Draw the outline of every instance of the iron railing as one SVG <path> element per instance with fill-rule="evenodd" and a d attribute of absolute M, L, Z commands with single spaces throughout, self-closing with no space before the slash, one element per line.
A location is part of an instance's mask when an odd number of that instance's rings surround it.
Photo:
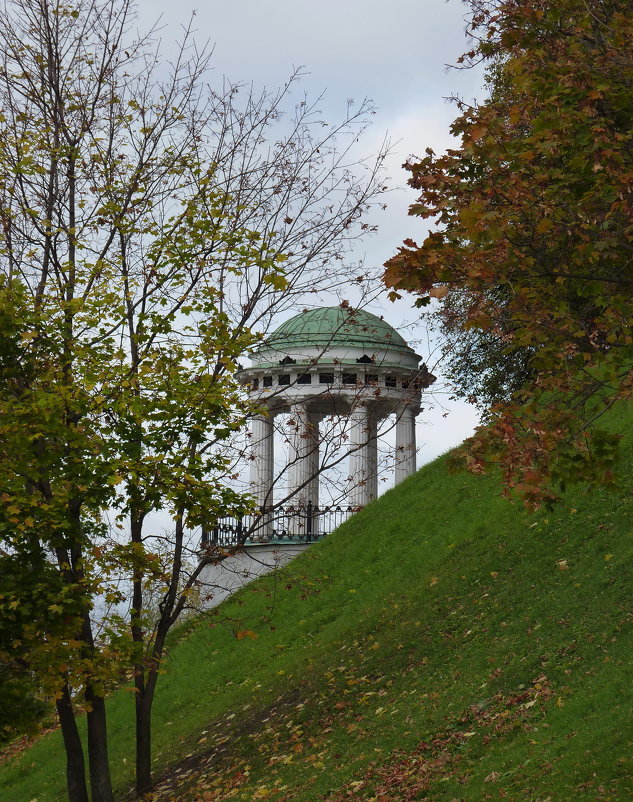
<path fill-rule="evenodd" d="M 332 532 L 357 510 L 351 507 L 331 506 L 320 507 L 314 506 L 309 502 L 305 507 L 281 507 L 270 509 L 261 509 L 254 513 L 239 518 L 228 516 L 217 519 L 207 527 L 203 527 L 201 546 L 204 548 L 211 545 L 228 546 L 263 543 L 304 543 L 313 542 Z"/>

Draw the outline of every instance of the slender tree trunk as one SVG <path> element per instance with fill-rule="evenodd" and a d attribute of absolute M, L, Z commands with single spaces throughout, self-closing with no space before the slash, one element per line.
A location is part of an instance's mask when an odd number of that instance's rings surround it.
<path fill-rule="evenodd" d="M 146 687 L 143 694 L 136 694 L 136 794 L 140 797 L 151 790 L 153 783 L 151 769 L 151 713 L 153 698 L 153 690 Z"/>
<path fill-rule="evenodd" d="M 136 792 L 139 797 L 151 790 L 153 784 L 151 762 L 151 745 L 152 741 L 151 720 L 152 707 L 158 678 L 161 659 L 164 649 L 164 642 L 167 629 L 162 621 L 159 625 L 153 650 L 150 667 L 137 678 L 136 709 Z"/>
<path fill-rule="evenodd" d="M 86 687 L 85 696 L 88 707 L 87 720 L 89 765 L 92 802 L 114 802 L 111 783 L 108 756 L 106 716 L 105 699 L 94 692 L 93 688 L 90 684 Z"/>
<path fill-rule="evenodd" d="M 96 692 L 91 679 L 87 678 L 84 693 L 87 709 L 88 757 L 92 802 L 113 802 L 113 796 L 110 775 L 108 756 L 108 739 L 105 701 L 102 695 Z M 89 615 L 84 616 L 81 636 L 84 643 L 85 653 L 89 655 L 95 651 L 95 647 Z"/>
<path fill-rule="evenodd" d="M 151 761 L 151 715 L 157 671 L 153 664 L 149 668 L 143 660 L 139 660 L 135 666 L 135 724 L 136 746 L 136 792 L 139 797 L 149 792 L 153 785 Z M 141 623 L 142 601 L 142 573 L 136 572 L 133 583 L 132 628 L 133 639 L 143 650 L 145 637 Z M 141 542 L 140 538 L 143 518 L 139 517 L 132 522 L 132 541 Z"/>
<path fill-rule="evenodd" d="M 153 783 L 151 769 L 151 712 L 167 633 L 175 620 L 174 615 L 177 605 L 177 595 L 180 572 L 184 513 L 181 509 L 176 519 L 176 536 L 169 590 L 159 606 L 160 616 L 154 639 L 151 656 L 147 662 L 137 664 L 135 681 L 136 693 L 135 705 L 136 719 L 136 795 L 141 796 L 151 790 Z M 140 616 L 142 606 L 142 577 L 137 575 L 134 582 L 133 603 L 133 612 Z M 132 632 L 134 640 L 140 644 L 144 642 L 139 616 L 133 620 Z M 142 517 L 132 518 L 132 535 L 140 540 L 142 521 Z"/>
<path fill-rule="evenodd" d="M 66 774 L 69 802 L 88 802 L 89 798 L 86 782 L 83 749 L 78 730 L 69 689 L 66 683 L 62 690 L 62 697 L 56 700 L 57 713 L 60 723 L 66 756 Z"/>

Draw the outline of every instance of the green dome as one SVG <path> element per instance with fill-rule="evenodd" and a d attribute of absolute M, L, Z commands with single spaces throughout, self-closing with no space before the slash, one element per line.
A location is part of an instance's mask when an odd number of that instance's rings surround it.
<path fill-rule="evenodd" d="M 319 308 L 302 312 L 284 323 L 262 342 L 257 350 L 272 348 L 279 351 L 305 346 L 326 348 L 340 346 L 353 346 L 370 352 L 392 350 L 411 352 L 412 350 L 398 332 L 384 320 L 366 311 L 347 307 L 337 306 Z"/>

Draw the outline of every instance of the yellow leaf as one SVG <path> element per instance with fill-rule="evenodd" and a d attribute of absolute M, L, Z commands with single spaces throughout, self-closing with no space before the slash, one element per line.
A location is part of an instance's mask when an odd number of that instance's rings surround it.
<path fill-rule="evenodd" d="M 513 106 L 510 111 L 509 116 L 509 120 L 511 125 L 516 125 L 521 118 L 522 114 L 521 108 L 517 106 Z"/>
<path fill-rule="evenodd" d="M 241 630 L 235 633 L 238 640 L 242 640 L 246 638 L 253 639 L 253 640 L 258 637 L 256 633 L 251 630 L 244 629 L 246 630 Z"/>
<path fill-rule="evenodd" d="M 542 218 L 536 226 L 536 233 L 539 234 L 545 233 L 549 231 L 553 228 L 553 222 L 548 218 Z"/>

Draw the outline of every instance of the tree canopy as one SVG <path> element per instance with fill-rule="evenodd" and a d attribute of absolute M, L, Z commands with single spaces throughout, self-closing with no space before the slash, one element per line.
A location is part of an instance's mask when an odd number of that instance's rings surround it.
<path fill-rule="evenodd" d="M 440 314 L 445 331 L 464 349 L 478 338 L 490 365 L 509 360 L 528 374 L 515 373 L 500 404 L 489 407 L 488 425 L 468 448 L 471 468 L 481 469 L 491 461 L 503 464 L 507 485 L 535 504 L 555 498 L 557 485 L 570 479 L 612 480 L 617 438 L 596 425 L 605 408 L 630 397 L 633 384 L 633 342 L 630 326 L 633 310 L 633 231 L 632 206 L 633 148 L 633 17 L 628 0 L 503 0 L 493 3 L 470 0 L 472 49 L 460 61 L 466 66 L 482 61 L 488 66 L 489 97 L 478 106 L 459 101 L 460 113 L 451 130 L 462 142 L 440 156 L 427 149 L 424 159 L 407 163 L 411 185 L 422 192 L 409 213 L 438 224 L 419 244 L 410 239 L 387 264 L 385 280 L 395 291 L 408 290 L 418 294 L 421 306 L 434 296 L 447 299 Z M 469 378 L 472 395 L 485 388 L 486 373 L 474 360 Z"/>
<path fill-rule="evenodd" d="M 82 802 L 88 798 L 75 712 L 86 711 L 91 794 L 94 802 L 111 801 L 104 696 L 114 683 L 133 676 L 137 741 L 137 789 L 141 794 L 151 787 L 151 709 L 168 631 L 188 603 L 204 563 L 224 556 L 206 553 L 185 573 L 186 558 L 198 551 L 192 529 L 220 514 L 239 514 L 253 503 L 231 485 L 233 461 L 224 444 L 252 412 L 235 377 L 240 357 L 278 311 L 300 303 L 301 296 L 337 285 L 352 266 L 343 265 L 348 244 L 369 228 L 360 218 L 382 191 L 379 171 L 382 154 L 359 164 L 350 154 L 372 111 L 370 102 L 347 108 L 341 121 L 326 124 L 307 98 L 285 109 L 296 75 L 281 91 L 258 94 L 227 82 L 219 92 L 208 86 L 210 52 L 196 46 L 187 27 L 172 65 L 162 68 L 154 34 L 137 36 L 131 0 L 12 0 L 0 14 L 0 539 L 3 567 L 17 562 L 28 581 L 4 583 L 0 589 L 0 659 L 11 669 L 12 650 L 55 698 L 66 748 L 69 797 Z M 159 535 L 147 523 L 157 509 L 171 515 L 171 530 Z M 148 615 L 149 600 L 159 596 L 157 617 Z M 322 266 L 335 258 L 342 268 L 336 275 Z M 94 614 L 97 599 L 109 610 L 104 618 Z M 35 621 L 15 611 L 37 611 Z"/>

